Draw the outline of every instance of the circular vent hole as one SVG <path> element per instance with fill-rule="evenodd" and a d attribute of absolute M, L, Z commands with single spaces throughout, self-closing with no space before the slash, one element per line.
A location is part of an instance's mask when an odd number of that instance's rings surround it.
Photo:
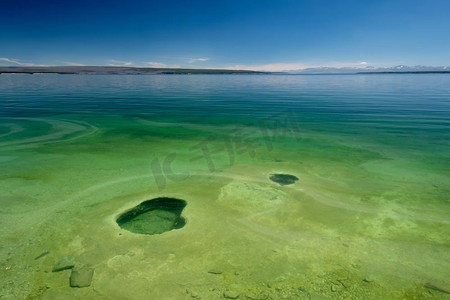
<path fill-rule="evenodd" d="M 162 197 L 145 201 L 120 215 L 117 219 L 117 223 L 121 228 L 137 234 L 149 234 L 147 235 L 159 234 L 176 229 L 183 228 L 187 221 L 180 215 L 187 203 L 183 200 L 172 198 Z"/>
<path fill-rule="evenodd" d="M 274 182 L 275 182 L 283 186 L 284 185 L 288 185 L 293 184 L 300 179 L 296 177 L 296 176 L 288 174 L 271 174 L 269 178 Z"/>

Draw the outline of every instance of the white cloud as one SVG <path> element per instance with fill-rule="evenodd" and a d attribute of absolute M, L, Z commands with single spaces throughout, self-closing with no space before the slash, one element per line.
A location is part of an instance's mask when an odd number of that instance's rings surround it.
<path fill-rule="evenodd" d="M 66 65 L 71 66 L 86 66 L 85 64 L 74 62 L 62 62 Z"/>
<path fill-rule="evenodd" d="M 328 67 L 337 68 L 364 68 L 369 66 L 369 62 L 332 62 L 330 63 L 326 63 L 321 65 L 317 64 L 293 63 L 274 63 L 259 65 L 236 65 L 229 67 L 225 67 L 225 69 L 240 70 L 245 70 L 264 71 L 273 72 L 294 71 L 301 70 L 309 68 Z"/>
<path fill-rule="evenodd" d="M 180 68 L 180 65 L 178 64 L 173 64 L 169 65 L 161 62 L 144 62 L 144 66 L 140 66 L 140 67 L 144 67 L 161 68 Z"/>
<path fill-rule="evenodd" d="M 20 64 L 23 64 L 18 61 L 14 59 L 4 58 L 0 58 L 0 61 L 3 61 L 15 64 L 22 65 Z"/>
<path fill-rule="evenodd" d="M 112 59 L 108 61 L 110 62 L 109 66 L 119 66 L 124 67 L 133 65 L 133 62 L 129 61 L 124 61 L 114 60 Z"/>
<path fill-rule="evenodd" d="M 7 63 L 16 65 L 20 66 L 29 67 L 45 67 L 49 65 L 38 64 L 22 62 L 20 60 L 16 59 L 4 58 L 0 58 L 0 61 L 6 62 Z"/>
<path fill-rule="evenodd" d="M 166 64 L 159 62 L 145 62 L 145 65 L 153 68 L 166 68 L 167 66 Z"/>
<path fill-rule="evenodd" d="M 327 67 L 342 68 L 363 68 L 369 65 L 369 63 L 364 61 L 362 62 L 331 62 L 323 65 Z"/>
<path fill-rule="evenodd" d="M 188 64 L 189 63 L 204 62 L 209 60 L 209 58 L 191 58 L 188 60 Z"/>
<path fill-rule="evenodd" d="M 237 70 L 244 70 L 265 71 L 273 72 L 282 71 L 287 71 L 304 69 L 309 67 L 311 66 L 301 63 L 271 63 L 273 64 L 255 65 L 237 65 L 229 67 L 224 68 L 226 69 Z"/>

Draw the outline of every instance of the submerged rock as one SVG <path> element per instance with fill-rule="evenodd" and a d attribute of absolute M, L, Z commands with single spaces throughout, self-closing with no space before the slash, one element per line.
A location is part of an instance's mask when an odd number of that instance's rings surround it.
<path fill-rule="evenodd" d="M 141 234 L 160 234 L 175 229 L 183 228 L 186 223 L 185 219 L 181 215 L 182 212 L 187 203 L 183 200 L 172 198 L 162 197 L 145 201 L 124 213 L 117 218 L 117 222 L 120 227 L 131 232 Z"/>
<path fill-rule="evenodd" d="M 48 251 L 46 251 L 42 253 L 33 259 L 37 260 L 49 254 L 51 252 Z"/>
<path fill-rule="evenodd" d="M 435 284 L 427 282 L 424 286 L 429 289 L 432 290 L 438 291 L 445 294 L 450 294 L 450 289 L 445 289 L 441 287 L 436 286 Z"/>
<path fill-rule="evenodd" d="M 74 265 L 73 261 L 66 257 L 64 257 L 58 261 L 54 266 L 52 270 L 52 272 L 57 272 L 69 269 L 71 269 L 75 266 Z"/>
<path fill-rule="evenodd" d="M 90 286 L 93 276 L 94 272 L 94 268 L 84 267 L 80 268 L 74 268 L 72 271 L 70 278 L 70 286 L 73 287 L 80 287 L 78 288 L 86 287 Z"/>
<path fill-rule="evenodd" d="M 262 212 L 275 207 L 281 205 L 286 196 L 286 193 L 280 189 L 261 185 L 255 183 L 239 182 L 234 181 L 222 187 L 217 201 L 222 205 L 224 205 L 233 209 L 241 211 L 247 214 Z"/>
<path fill-rule="evenodd" d="M 274 182 L 275 182 L 283 186 L 293 184 L 300 179 L 296 177 L 296 176 L 288 174 L 271 174 L 269 178 Z"/>
<path fill-rule="evenodd" d="M 223 294 L 224 298 L 229 299 L 238 299 L 240 295 L 240 293 L 238 291 L 230 290 L 229 291 L 225 291 Z"/>

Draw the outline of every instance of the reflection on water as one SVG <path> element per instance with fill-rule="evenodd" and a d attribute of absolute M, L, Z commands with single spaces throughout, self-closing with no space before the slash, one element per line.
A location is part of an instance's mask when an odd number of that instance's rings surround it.
<path fill-rule="evenodd" d="M 217 299 L 232 295 L 250 299 L 353 298 L 443 298 L 450 287 L 450 201 L 450 77 L 444 74 L 416 75 L 285 76 L 281 75 L 163 75 L 153 76 L 49 75 L 0 75 L 0 219 L 2 244 L 0 255 L 2 269 L 1 296 L 7 298 L 116 298 L 150 297 L 164 299 L 202 298 Z M 182 213 L 185 227 L 155 235 L 138 235 L 121 229 L 115 221 L 120 214 L 146 200 L 160 197 L 183 199 L 188 204 Z M 68 285 L 70 270 L 56 273 L 49 272 L 57 262 L 67 258 L 77 266 L 96 269 L 90 287 L 77 290 Z M 285 185 L 272 181 L 274 174 L 288 174 L 296 178 Z"/>

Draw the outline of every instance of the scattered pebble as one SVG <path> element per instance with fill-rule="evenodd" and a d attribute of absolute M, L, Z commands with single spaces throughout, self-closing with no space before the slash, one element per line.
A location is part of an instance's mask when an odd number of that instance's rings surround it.
<path fill-rule="evenodd" d="M 340 288 L 340 286 L 334 283 L 332 283 L 331 286 L 331 291 L 333 292 L 337 292 Z"/>
<path fill-rule="evenodd" d="M 366 283 L 374 283 L 376 281 L 374 277 L 370 275 L 367 275 L 369 276 L 363 277 L 362 281 Z"/>
<path fill-rule="evenodd" d="M 225 291 L 223 294 L 224 298 L 231 299 L 238 299 L 240 295 L 241 294 L 237 291 L 231 290 L 229 291 Z"/>
<path fill-rule="evenodd" d="M 201 296 L 195 291 L 191 291 L 193 290 L 186 289 L 186 293 L 192 297 L 192 298 L 197 299 L 201 299 Z"/>
<path fill-rule="evenodd" d="M 251 292 L 249 292 L 245 294 L 245 298 L 248 299 L 253 300 L 257 300 L 257 296 L 258 297 L 255 293 Z"/>

